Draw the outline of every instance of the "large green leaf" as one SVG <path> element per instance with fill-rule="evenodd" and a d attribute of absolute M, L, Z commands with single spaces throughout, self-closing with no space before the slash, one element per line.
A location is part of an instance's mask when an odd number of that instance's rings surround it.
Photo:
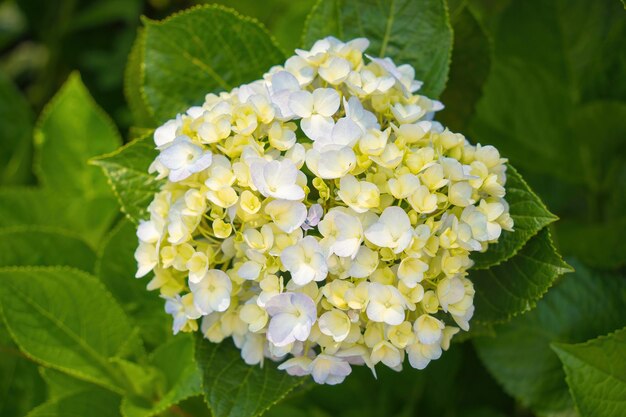
<path fill-rule="evenodd" d="M 148 401 L 129 396 L 125 397 L 122 403 L 122 412 L 125 417 L 152 417 L 188 398 L 202 393 L 201 384 L 202 380 L 200 371 L 195 361 L 193 337 L 187 333 L 174 338 L 154 351 L 151 357 L 151 364 L 162 372 L 164 379 L 159 387 L 156 397 L 153 401 Z"/>
<path fill-rule="evenodd" d="M 302 28 L 311 9 L 318 0 L 273 0 L 269 3 L 256 0 L 238 0 L 234 2 L 231 0 L 216 0 L 211 3 L 220 4 L 233 8 L 238 12 L 246 16 L 253 16 L 266 26 L 268 30 L 276 39 L 280 47 L 285 51 L 290 53 L 300 46 Z"/>
<path fill-rule="evenodd" d="M 32 142 L 33 116 L 32 111 L 27 102 L 17 89 L 4 75 L 0 73 L 0 124 L 2 128 L 0 132 L 0 185 L 24 183 L 30 176 L 30 169 Z"/>
<path fill-rule="evenodd" d="M 18 348 L 11 339 L 3 322 L 0 319 L 0 416 L 24 416 L 27 412 L 46 399 L 46 386 L 38 372 L 38 366 L 27 358 Z"/>
<path fill-rule="evenodd" d="M 140 354 L 141 344 L 123 312 L 97 279 L 81 271 L 63 267 L 31 267 L 27 268 L 0 268 L 0 298 L 4 319 L 13 338 L 23 352 L 38 362 L 121 393 L 129 385 L 111 359 L 118 356 L 128 356 L 127 353 Z"/>
<path fill-rule="evenodd" d="M 503 231 L 498 243 L 490 245 L 487 252 L 475 254 L 471 257 L 475 262 L 474 269 L 486 269 L 507 260 L 517 253 L 532 237 L 549 224 L 557 220 L 557 217 L 550 213 L 538 196 L 530 189 L 528 185 L 516 170 L 508 164 L 507 170 L 506 199 L 510 209 L 510 214 L 514 221 L 514 232 Z"/>
<path fill-rule="evenodd" d="M 91 157 L 112 151 L 121 145 L 121 139 L 113 123 L 93 100 L 77 73 L 73 73 L 61 89 L 44 110 L 38 122 L 35 134 L 35 142 L 37 146 L 36 163 L 36 172 L 44 186 L 57 192 L 81 196 L 95 196 L 110 195 L 110 190 L 103 175 L 97 168 L 89 166 L 87 162 Z"/>
<path fill-rule="evenodd" d="M 205 399 L 215 417 L 254 417 L 263 414 L 267 409 L 281 400 L 292 390 L 304 382 L 304 378 L 290 377 L 286 372 L 277 370 L 275 364 L 266 360 L 263 367 L 246 365 L 241 357 L 241 352 L 229 341 L 217 344 L 210 342 L 199 335 L 196 339 L 196 360 L 202 372 Z"/>
<path fill-rule="evenodd" d="M 243 83 L 253 81 L 259 78 L 274 65 L 282 63 L 284 56 L 267 32 L 259 23 L 251 19 L 242 17 L 229 9 L 218 6 L 198 6 L 184 12 L 176 14 L 160 22 L 145 20 L 145 59 L 143 69 L 142 85 L 147 103 L 157 121 L 162 122 L 185 110 L 191 105 L 201 103 L 207 93 L 229 90 Z"/>
<path fill-rule="evenodd" d="M 86 390 L 97 389 L 98 386 L 83 380 L 76 379 L 69 375 L 51 368 L 40 367 L 39 372 L 47 387 L 48 395 L 48 400 L 57 399 L 64 397 L 77 392 Z"/>
<path fill-rule="evenodd" d="M 538 412 L 545 414 L 569 409 L 572 405 L 565 381 L 565 375 L 558 357 L 550 348 L 550 342 L 578 343 L 608 332 L 626 325 L 626 314 L 624 307 L 626 300 L 626 280 L 624 276 L 595 273 L 580 264 L 574 263 L 577 272 L 566 276 L 538 302 L 536 309 L 513 319 L 508 323 L 495 326 L 495 337 L 481 337 L 475 339 L 475 346 L 482 361 L 507 392 Z"/>
<path fill-rule="evenodd" d="M 98 417 L 119 417 L 119 411 L 120 397 L 112 392 L 100 389 L 89 389 L 72 393 L 66 396 L 51 400 L 32 410 L 26 417 L 81 417 L 85 416 Z"/>
<path fill-rule="evenodd" d="M 32 188 L 9 188 L 0 190 L 0 228 L 19 226 L 44 226 L 60 230 L 67 230 L 80 235 L 93 247 L 97 247 L 102 236 L 106 233 L 117 214 L 117 205 L 113 198 L 107 197 L 100 197 L 86 198 L 70 196 L 65 196 L 51 190 Z"/>
<path fill-rule="evenodd" d="M 160 187 L 161 183 L 148 173 L 148 168 L 157 155 L 151 132 L 131 142 L 111 153 L 92 159 L 92 163 L 101 167 L 108 178 L 119 201 L 123 212 L 136 223 L 140 220 L 147 218 L 147 207 Z"/>
<path fill-rule="evenodd" d="M 137 268 L 137 264 L 134 258 L 134 252 L 138 243 L 135 233 L 135 226 L 129 220 L 123 220 L 115 227 L 104 241 L 98 252 L 98 257 L 96 267 L 96 274 L 107 287 L 128 314 L 130 318 L 138 327 L 146 343 L 150 347 L 159 345 L 172 335 L 171 324 L 171 318 L 164 312 L 164 301 L 156 292 L 151 292 L 146 289 L 148 278 L 136 279 L 135 275 Z"/>
<path fill-rule="evenodd" d="M 473 282 L 476 290 L 475 301 L 476 309 L 475 320 L 482 322 L 496 322 L 505 321 L 510 318 L 533 308 L 536 303 L 552 285 L 556 278 L 561 274 L 572 271 L 571 267 L 564 262 L 553 246 L 548 228 L 545 228 L 530 240 L 526 244 L 516 255 L 505 262 L 485 270 L 471 270 L 469 277 Z"/>
<path fill-rule="evenodd" d="M 591 417 L 620 417 L 626 415 L 626 327 L 607 336 L 602 337 L 580 344 L 554 344 L 553 348 L 563 363 L 570 391 L 581 415 Z"/>
<path fill-rule="evenodd" d="M 398 64 L 411 64 L 416 70 L 416 79 L 425 82 L 421 92 L 436 99 L 444 89 L 447 81 L 453 40 L 452 31 L 449 21 L 447 7 L 444 0 L 320 0 L 313 9 L 307 21 L 303 36 L 304 47 L 310 47 L 316 40 L 332 35 L 345 41 L 359 37 L 367 37 L 371 43 L 368 53 L 382 57 L 390 57 Z"/>
<path fill-rule="evenodd" d="M 95 262 L 95 252 L 79 237 L 73 233 L 37 226 L 25 226 L 0 229 L 0 267 L 13 266 L 47 266 L 62 265 L 75 267 L 88 272 L 93 270 Z"/>

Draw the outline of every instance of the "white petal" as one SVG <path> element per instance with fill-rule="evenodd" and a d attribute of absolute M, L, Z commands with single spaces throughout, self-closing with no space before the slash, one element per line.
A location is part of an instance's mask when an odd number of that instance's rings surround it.
<path fill-rule="evenodd" d="M 163 125 L 157 128 L 154 132 L 154 141 L 157 147 L 160 147 L 169 143 L 173 141 L 176 136 L 176 132 L 178 128 L 181 124 L 178 119 L 173 119 L 168 121 Z"/>
<path fill-rule="evenodd" d="M 314 141 L 326 139 L 330 139 L 332 135 L 332 131 L 334 126 L 334 122 L 332 118 L 319 115 L 315 114 L 310 117 L 306 118 L 301 121 L 301 128 L 303 132 L 307 135 L 307 137 Z"/>
<path fill-rule="evenodd" d="M 362 134 L 362 132 L 358 125 L 355 122 L 348 118 L 345 117 L 338 120 L 334 126 L 331 133 L 332 143 L 343 146 L 354 146 Z"/>
<path fill-rule="evenodd" d="M 329 88 L 318 88 L 313 93 L 313 100 L 314 104 L 315 112 L 321 115 L 326 117 L 330 117 L 334 115 L 339 108 L 340 104 L 340 98 L 338 93 L 335 89 Z"/>
<path fill-rule="evenodd" d="M 259 277 L 262 267 L 262 265 L 252 261 L 248 261 L 239 267 L 238 271 L 238 275 L 242 278 L 246 280 L 255 280 Z"/>
<path fill-rule="evenodd" d="M 292 92 L 300 90 L 300 86 L 296 78 L 292 74 L 287 71 L 279 71 L 272 75 L 271 79 L 271 83 L 272 91 L 276 93 L 280 91 L 290 91 Z"/>
<path fill-rule="evenodd" d="M 286 314 L 280 314 L 273 317 L 270 322 L 267 333 L 267 337 L 270 342 L 277 346 L 284 346 L 295 341 L 295 337 L 293 333 L 294 328 L 298 325 L 298 319 L 293 315 L 284 313 Z"/>
<path fill-rule="evenodd" d="M 314 102 L 313 96 L 310 92 L 306 91 L 298 91 L 291 94 L 289 98 L 289 106 L 292 112 L 296 115 L 302 118 L 306 118 L 311 116 L 313 112 Z"/>
<path fill-rule="evenodd" d="M 390 247 L 391 244 L 392 246 L 393 238 L 385 225 L 381 222 L 377 222 L 370 226 L 364 233 L 366 238 L 371 242 L 378 246 L 383 247 Z"/>

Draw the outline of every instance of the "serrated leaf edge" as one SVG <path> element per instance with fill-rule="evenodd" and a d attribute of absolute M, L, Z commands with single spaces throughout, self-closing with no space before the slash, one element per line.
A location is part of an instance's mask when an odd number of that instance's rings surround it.
<path fill-rule="evenodd" d="M 502 324 L 508 322 L 518 316 L 526 313 L 532 310 L 536 307 L 538 301 L 542 299 L 548 291 L 552 288 L 562 275 L 568 273 L 575 272 L 574 268 L 565 261 L 555 247 L 553 242 L 552 235 L 548 227 L 544 227 L 538 231 L 536 235 L 543 230 L 547 231 L 549 247 L 553 250 L 557 260 L 562 264 L 560 265 L 549 264 L 557 269 L 556 273 L 551 281 L 542 292 L 538 293 L 537 296 L 527 300 L 527 306 L 522 310 L 509 313 L 501 319 L 489 320 L 472 320 L 471 322 L 483 325 L 487 325 Z M 530 238 L 522 247 L 522 248 L 526 246 L 530 240 Z M 488 271 L 489 268 L 483 269 Z"/>
<path fill-rule="evenodd" d="M 139 170 L 112 162 L 105 161 L 110 158 L 121 154 L 126 149 L 130 147 L 152 135 L 153 131 L 151 131 L 127 143 L 113 151 L 103 155 L 100 155 L 92 158 L 87 162 L 91 165 L 99 166 L 103 171 L 108 183 L 114 194 L 120 206 L 120 210 L 133 224 L 137 225 L 141 219 L 133 217 L 127 210 L 119 191 L 113 181 L 111 176 L 105 166 L 111 166 L 120 167 L 126 170 L 148 176 L 151 175 L 147 172 L 144 172 Z"/>
<path fill-rule="evenodd" d="M 532 234 L 523 242 L 510 254 L 497 262 L 485 266 L 473 267 L 470 269 L 477 270 L 486 270 L 492 267 L 500 265 L 514 257 L 532 238 L 536 236 L 545 228 L 551 224 L 559 220 L 558 216 L 552 213 L 541 199 L 528 184 L 520 173 L 510 163 L 506 163 L 507 170 L 512 170 L 518 177 L 521 182 L 536 199 L 541 209 L 550 214 L 552 216 L 530 216 L 524 215 L 516 217 L 529 217 L 535 219 L 546 219 L 545 224 L 534 233 Z M 550 242 L 558 255 L 558 251 L 554 247 L 551 234 L 550 236 Z M 514 231 L 506 233 L 516 233 Z M 506 184 L 505 189 L 506 191 Z M 505 199 L 506 201 L 506 194 Z"/>

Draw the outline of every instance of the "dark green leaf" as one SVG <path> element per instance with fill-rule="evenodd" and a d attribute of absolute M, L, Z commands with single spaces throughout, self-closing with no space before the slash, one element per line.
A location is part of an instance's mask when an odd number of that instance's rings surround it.
<path fill-rule="evenodd" d="M 98 258 L 96 268 L 96 274 L 112 293 L 128 314 L 131 320 L 136 323 L 148 347 L 158 346 L 171 336 L 171 318 L 164 312 L 164 300 L 154 292 L 149 292 L 146 288 L 149 278 L 136 279 L 135 275 L 137 268 L 137 264 L 134 258 L 134 252 L 138 243 L 135 233 L 135 226 L 129 221 L 123 219 L 112 231 L 104 241 L 98 253 Z"/>
<path fill-rule="evenodd" d="M 13 266 L 51 266 L 58 265 L 71 266 L 88 272 L 92 271 L 95 263 L 95 253 L 83 240 L 74 233 L 37 226 L 16 227 L 0 229 L 0 267 Z"/>
<path fill-rule="evenodd" d="M 277 370 L 275 364 L 266 360 L 263 367 L 246 365 L 241 357 L 241 352 L 229 341 L 218 344 L 212 343 L 198 335 L 196 342 L 196 360 L 202 372 L 204 396 L 214 417 L 254 417 L 260 415 L 273 405 L 280 401 L 292 390 L 304 382 L 304 378 L 293 377 L 282 371 Z"/>
<path fill-rule="evenodd" d="M 141 353 L 141 343 L 132 329 L 124 313 L 96 278 L 77 270 L 60 267 L 31 267 L 27 268 L 0 268 L 0 297 L 3 315 L 11 335 L 22 351 L 38 362 L 115 391 L 120 392 L 128 386 L 118 369 L 110 360 L 117 356 L 127 356 L 129 351 L 136 355 Z"/>
<path fill-rule="evenodd" d="M 505 321 L 514 316 L 532 309 L 536 303 L 552 285 L 557 277 L 564 273 L 572 271 L 571 267 L 564 262 L 553 246 L 548 228 L 545 228 L 530 240 L 526 244 L 516 255 L 505 262 L 485 270 L 471 270 L 469 277 L 474 284 L 476 292 L 475 299 L 476 312 L 473 319 L 482 322 L 496 322 Z"/>
<path fill-rule="evenodd" d="M 148 173 L 148 168 L 157 155 L 151 134 L 147 134 L 111 153 L 93 159 L 92 163 L 101 167 L 108 178 L 119 201 L 123 212 L 136 223 L 140 220 L 147 217 L 147 207 L 160 187 L 161 183 Z"/>
<path fill-rule="evenodd" d="M 435 99 L 444 89 L 448 76 L 453 38 L 446 3 L 442 0 L 394 0 L 389 2 L 372 0 L 320 0 L 311 12 L 304 29 L 303 42 L 305 47 L 309 47 L 317 40 L 332 35 L 344 41 L 359 37 L 366 37 L 372 42 L 367 52 L 375 56 L 392 58 L 396 64 L 411 64 L 416 70 L 416 79 L 424 82 L 421 92 Z"/>
<path fill-rule="evenodd" d="M 60 398 L 49 401 L 36 408 L 29 413 L 26 417 L 81 417 L 85 416 L 102 417 L 119 417 L 119 408 L 120 400 L 119 396 L 111 392 L 100 389 L 93 389 L 76 392 Z"/>
<path fill-rule="evenodd" d="M 52 368 L 48 368 L 40 367 L 39 371 L 48 388 L 48 400 L 58 399 L 77 392 L 99 388 L 97 386 L 86 381 L 77 379 L 65 373 L 56 370 Z"/>
<path fill-rule="evenodd" d="M 259 78 L 274 65 L 282 63 L 284 56 L 267 32 L 259 23 L 252 19 L 241 17 L 229 9 L 218 6 L 199 6 L 174 15 L 161 22 L 146 21 L 145 60 L 142 85 L 148 105 L 157 120 L 162 122 L 185 110 L 191 105 L 201 103 L 207 93 L 229 90 L 239 85 Z"/>
<path fill-rule="evenodd" d="M 622 276 L 601 274 L 588 270 L 580 264 L 574 263 L 577 272 L 567 275 L 538 302 L 536 309 L 513 319 L 508 323 L 495 326 L 496 337 L 482 337 L 475 339 L 475 345 L 482 361 L 507 392 L 540 413 L 558 412 L 570 408 L 572 404 L 564 379 L 565 375 L 558 357 L 550 348 L 550 342 L 577 343 L 626 325 L 626 313 L 623 307 L 626 302 L 626 279 Z"/>
<path fill-rule="evenodd" d="M 4 324 L 0 319 L 0 416 L 22 416 L 46 399 L 46 386 L 38 372 L 38 366 L 27 358 L 12 341 Z"/>
<path fill-rule="evenodd" d="M 563 363 L 570 391 L 578 409 L 583 416 L 596 417 L 620 417 L 626 415 L 626 328 L 608 335 L 580 344 L 565 344 L 561 343 L 553 344 L 553 348 Z"/>
<path fill-rule="evenodd" d="M 24 98 L 13 84 L 4 75 L 0 73 L 0 124 L 2 128 L 0 132 L 0 184 L 22 184 L 31 176 L 30 168 L 32 145 L 33 115 L 30 107 Z"/>
<path fill-rule="evenodd" d="M 132 47 L 125 70 L 124 79 L 124 93 L 133 117 L 133 121 L 136 126 L 149 127 L 154 127 L 156 124 L 146 103 L 146 99 L 142 89 L 142 65 L 144 64 L 145 44 L 145 30 L 140 27 Z"/>
<path fill-rule="evenodd" d="M 451 10 L 451 21 L 454 32 L 454 46 L 452 50 L 452 56 L 449 77 L 446 88 L 440 98 L 445 105 L 444 110 L 437 114 L 437 119 L 451 130 L 462 132 L 466 129 L 471 117 L 474 113 L 476 104 L 482 95 L 482 89 L 488 75 L 491 63 L 491 52 L 490 43 L 482 27 L 471 10 L 463 5 L 457 10 Z"/>
<path fill-rule="evenodd" d="M 93 197 L 111 195 L 105 178 L 97 168 L 89 166 L 87 161 L 94 156 L 112 151 L 121 145 L 121 139 L 112 121 L 97 105 L 83 84 L 78 74 L 74 73 L 44 110 L 38 122 L 35 134 L 35 142 L 37 146 L 36 161 L 36 173 L 44 186 L 54 191 L 72 195 Z"/>
<path fill-rule="evenodd" d="M 490 245 L 486 253 L 478 253 L 471 258 L 475 261 L 474 269 L 485 269 L 503 262 L 515 255 L 526 243 L 542 229 L 557 219 L 545 206 L 520 175 L 512 166 L 508 165 L 507 169 L 506 200 L 510 207 L 510 214 L 514 221 L 514 232 L 503 231 L 497 244 Z"/>
<path fill-rule="evenodd" d="M 564 253 L 578 256 L 582 260 L 589 265 L 602 268 L 616 268 L 626 263 L 626 241 L 624 237 L 626 233 L 626 217 L 620 218 L 609 218 L 604 222 L 590 223 L 574 219 L 559 222 L 556 228 L 558 243 Z"/>
<path fill-rule="evenodd" d="M 492 69 L 485 87 L 485 94 L 478 104 L 476 116 L 471 125 L 471 136 L 477 141 L 494 144 L 508 157 L 515 166 L 540 173 L 554 175 L 566 181 L 594 185 L 601 180 L 589 175 L 589 148 L 601 149 L 605 138 L 603 126 L 609 116 L 591 121 L 585 128 L 594 134 L 573 137 L 569 127 L 578 117 L 579 107 L 590 101 L 600 99 L 626 99 L 626 83 L 620 81 L 620 74 L 624 72 L 626 43 L 626 22 L 617 2 L 608 0 L 590 2 L 579 0 L 566 2 L 558 1 L 529 0 L 513 2 L 501 16 L 495 35 L 494 57 Z M 625 124 L 624 118 L 615 117 L 615 123 Z M 600 168 L 591 166 L 591 171 Z"/>
<path fill-rule="evenodd" d="M 133 397 L 125 397 L 122 403 L 122 412 L 125 417 L 150 417 L 158 414 L 188 398 L 202 393 L 201 384 L 201 373 L 195 362 L 193 337 L 187 333 L 174 338 L 154 351 L 151 357 L 151 364 L 156 368 L 161 371 L 164 377 L 163 385 L 158 392 L 155 400 L 151 402 Z"/>
<path fill-rule="evenodd" d="M 570 136 L 579 146 L 582 161 L 581 167 L 587 180 L 586 188 L 572 199 L 569 210 L 563 221 L 556 224 L 556 240 L 563 253 L 575 256 L 590 265 L 602 268 L 616 268 L 626 263 L 626 243 L 623 238 L 626 231 L 626 195 L 623 191 L 626 187 L 626 102 L 592 102 L 580 107 L 574 114 L 569 126 Z"/>
<path fill-rule="evenodd" d="M 8 189 L 0 189 L 0 228 L 19 226 L 42 226 L 74 232 L 82 237 L 93 247 L 98 247 L 101 238 L 109 228 L 117 214 L 117 204 L 111 197 L 101 197 L 85 198 L 60 195 L 54 191 L 35 188 L 10 188 Z"/>

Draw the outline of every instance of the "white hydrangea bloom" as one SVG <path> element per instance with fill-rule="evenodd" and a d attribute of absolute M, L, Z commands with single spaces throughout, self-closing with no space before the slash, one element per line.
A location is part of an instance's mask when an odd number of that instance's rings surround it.
<path fill-rule="evenodd" d="M 460 134 L 452 132 L 433 119 L 443 104 L 416 93 L 421 86 L 412 67 L 364 54 L 370 42 L 362 38 L 346 42 L 330 37 L 317 41 L 310 50 L 299 50 L 282 65 L 274 67 L 260 79 L 221 94 L 207 94 L 204 101 L 155 129 L 154 142 L 159 153 L 148 170 L 164 183 L 148 208 L 149 218 L 139 222 L 136 277 L 155 274 L 146 288 L 159 291 L 173 320 L 173 333 L 197 331 L 216 344 L 231 336 L 247 365 L 263 365 L 265 358 L 282 362 L 278 368 L 296 376 L 310 375 L 316 383 L 339 384 L 350 374 L 352 365 L 367 365 L 375 375 L 375 363 L 400 371 L 406 356 L 411 367 L 422 369 L 448 349 L 455 333 L 468 330 L 474 311 L 474 288 L 467 271 L 472 265 L 471 252 L 483 251 L 514 226 L 506 199 L 506 162 L 494 146 L 472 145 Z"/>

